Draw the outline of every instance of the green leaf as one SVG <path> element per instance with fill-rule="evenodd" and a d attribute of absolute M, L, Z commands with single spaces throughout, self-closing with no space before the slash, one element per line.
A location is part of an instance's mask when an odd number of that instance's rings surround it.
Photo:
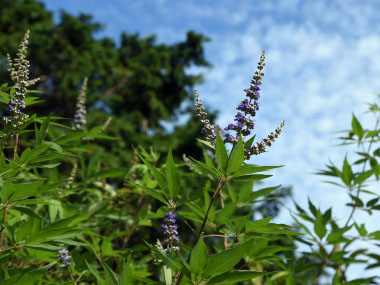
<path fill-rule="evenodd" d="M 232 177 L 236 177 L 254 173 L 260 172 L 276 168 L 283 167 L 283 165 L 281 166 L 266 166 L 248 165 L 242 165 L 239 169 L 232 174 Z"/>
<path fill-rule="evenodd" d="M 172 260 L 169 256 L 162 252 L 152 245 L 145 241 L 144 242 L 151 250 L 154 254 L 168 266 L 174 270 L 176 272 L 182 271 L 181 270 L 181 265 L 174 260 Z"/>
<path fill-rule="evenodd" d="M 238 181 L 256 181 L 265 179 L 270 177 L 273 175 L 257 174 L 253 174 L 249 175 L 246 175 L 235 177 L 229 180 Z"/>
<path fill-rule="evenodd" d="M 52 141 L 53 142 L 57 144 L 64 144 L 71 141 L 78 139 L 84 136 L 85 135 L 81 132 L 71 132 L 73 133 L 66 134 L 61 136 L 57 138 Z"/>
<path fill-rule="evenodd" d="M 352 129 L 354 133 L 358 136 L 359 140 L 361 140 L 364 134 L 364 131 L 360 123 L 357 119 L 353 113 L 352 118 Z"/>
<path fill-rule="evenodd" d="M 227 174 L 230 174 L 234 172 L 239 169 L 244 161 L 244 147 L 243 142 L 241 136 L 240 136 L 239 140 L 235 146 L 233 148 L 230 157 L 228 161 L 227 172 Z"/>
<path fill-rule="evenodd" d="M 119 283 L 116 275 L 112 270 L 106 263 L 102 262 L 101 263 L 101 264 L 105 272 L 105 280 L 107 285 L 119 285 Z"/>
<path fill-rule="evenodd" d="M 227 151 L 224 144 L 222 139 L 220 136 L 219 131 L 217 131 L 216 140 L 216 145 L 215 150 L 216 158 L 218 165 L 218 169 L 223 173 L 226 171 L 228 162 L 228 156 Z"/>
<path fill-rule="evenodd" d="M 157 169 L 147 161 L 139 154 L 138 154 L 140 158 L 143 162 L 149 169 L 152 172 L 154 176 L 164 193 L 168 192 L 168 189 L 167 180 L 164 174 Z"/>
<path fill-rule="evenodd" d="M 48 131 L 50 120 L 51 115 L 47 116 L 49 117 L 46 117 L 41 125 L 39 133 L 39 136 L 37 142 L 39 146 L 45 138 L 48 132 Z"/>
<path fill-rule="evenodd" d="M 244 148 L 251 148 L 252 145 L 256 136 L 255 134 L 254 136 L 253 136 L 246 142 L 244 146 L 246 147 Z"/>
<path fill-rule="evenodd" d="M 207 264 L 208 255 L 207 252 L 207 248 L 203 240 L 203 236 L 201 235 L 196 245 L 192 251 L 191 253 L 190 264 L 191 272 L 197 274 L 201 273 L 206 266 Z"/>
<path fill-rule="evenodd" d="M 143 186 L 136 184 L 132 184 L 137 187 L 143 191 L 147 193 L 160 201 L 165 204 L 167 204 L 166 200 L 165 199 L 160 193 L 153 189 L 148 187 Z"/>
<path fill-rule="evenodd" d="M 224 273 L 215 277 L 210 280 L 207 284 L 235 284 L 238 282 L 246 281 L 251 280 L 255 278 L 271 274 L 270 272 L 260 272 L 248 270 L 232 270 L 232 271 Z"/>
<path fill-rule="evenodd" d="M 99 273 L 97 269 L 98 268 L 96 268 L 92 265 L 88 263 L 86 259 L 85 258 L 85 262 L 87 266 L 90 271 L 96 278 L 101 284 L 105 284 L 105 281 L 104 280 Z"/>
<path fill-rule="evenodd" d="M 63 247 L 57 246 L 56 246 L 48 244 L 37 244 L 39 245 L 34 245 L 26 246 L 24 247 L 36 250 L 44 251 L 49 252 L 57 252 Z"/>
<path fill-rule="evenodd" d="M 342 180 L 347 186 L 350 186 L 353 178 L 353 174 L 351 166 L 348 162 L 347 159 L 347 157 L 345 157 L 343 165 Z"/>
<path fill-rule="evenodd" d="M 120 276 L 120 285 L 133 285 L 133 278 L 131 266 L 131 254 L 129 254 L 127 259 L 127 263 L 124 262 L 123 268 L 122 272 Z"/>
<path fill-rule="evenodd" d="M 201 143 L 201 144 L 205 146 L 209 149 L 213 151 L 215 151 L 215 147 L 209 142 L 204 140 L 198 139 L 196 140 Z"/>
<path fill-rule="evenodd" d="M 318 237 L 321 239 L 325 236 L 327 231 L 326 228 L 325 224 L 323 222 L 323 217 L 320 211 L 321 210 L 318 210 L 315 222 L 314 223 L 314 230 Z"/>
<path fill-rule="evenodd" d="M 352 228 L 352 226 L 348 227 L 332 230 L 334 231 L 330 232 L 326 239 L 328 243 L 332 244 L 336 243 L 340 243 L 341 242 L 343 238 L 343 234 Z"/>
<path fill-rule="evenodd" d="M 164 272 L 165 284 L 167 285 L 171 285 L 172 283 L 172 270 L 168 267 L 164 265 L 163 270 L 164 268 Z"/>
<path fill-rule="evenodd" d="M 356 185 L 361 183 L 366 180 L 370 177 L 371 177 L 374 172 L 372 168 L 371 170 L 366 171 L 359 174 L 357 178 L 354 179 L 354 184 Z"/>
<path fill-rule="evenodd" d="M 62 147 L 58 144 L 53 142 L 47 141 L 42 142 L 45 144 L 50 148 L 58 152 L 62 152 L 63 151 Z"/>
<path fill-rule="evenodd" d="M 191 160 L 200 168 L 200 172 L 206 175 L 210 175 L 216 178 L 219 178 L 221 175 L 221 173 L 214 167 L 200 161 L 193 159 L 195 158 L 190 157 Z"/>
<path fill-rule="evenodd" d="M 280 246 L 273 245 L 275 246 L 267 246 L 262 250 L 260 251 L 256 257 L 257 258 L 262 258 L 270 256 L 272 256 L 276 253 L 278 252 L 289 251 L 295 250 L 296 248 Z"/>
<path fill-rule="evenodd" d="M 84 231 L 80 229 L 76 229 L 72 227 L 71 228 L 69 227 L 70 228 L 51 229 L 40 232 L 32 236 L 28 239 L 27 238 L 26 244 L 42 243 L 43 242 L 54 240 L 65 237 L 74 236 Z"/>
<path fill-rule="evenodd" d="M 23 206 L 14 206 L 13 205 L 12 210 L 16 210 L 31 217 L 33 217 L 37 218 L 41 220 L 46 220 L 43 217 L 34 212 L 31 208 Z"/>
<path fill-rule="evenodd" d="M 213 255 L 209 256 L 206 268 L 203 273 L 203 277 L 210 277 L 218 275 L 226 272 L 231 270 L 247 253 L 253 242 L 250 241 L 243 244 L 221 252 Z"/>
<path fill-rule="evenodd" d="M 14 284 L 21 285 L 29 285 L 34 283 L 35 282 L 40 280 L 42 276 L 44 276 L 47 272 L 55 263 L 51 263 L 49 264 L 44 266 L 33 270 L 21 276 L 21 278 Z"/>
<path fill-rule="evenodd" d="M 0 284 L 3 285 L 15 285 L 17 281 L 20 277 L 21 273 L 16 273 L 16 274 L 8 278 L 1 280 L 0 279 Z"/>
<path fill-rule="evenodd" d="M 87 220 L 87 218 L 88 218 L 86 213 L 81 213 L 83 214 L 77 214 L 70 217 L 64 218 L 56 221 L 49 224 L 44 227 L 44 230 L 52 229 L 56 229 L 68 227 L 72 227 L 79 224 L 82 221 Z"/>
<path fill-rule="evenodd" d="M 22 164 L 23 163 L 27 160 L 31 153 L 31 149 L 30 148 L 26 148 L 22 153 L 19 159 L 19 164 Z"/>
<path fill-rule="evenodd" d="M 46 187 L 42 187 L 45 181 L 45 179 L 41 179 L 33 182 L 23 183 L 13 184 L 12 193 L 10 194 L 14 194 L 10 197 L 8 197 L 10 201 L 14 201 L 19 200 L 40 194 L 44 193 L 48 190 Z"/>
<path fill-rule="evenodd" d="M 257 191 L 252 192 L 252 193 L 249 198 L 252 200 L 254 200 L 258 198 L 259 197 L 267 195 L 271 193 L 277 189 L 281 187 L 281 185 L 277 185 L 279 186 L 265 188 Z"/>
<path fill-rule="evenodd" d="M 169 190 L 169 197 L 172 201 L 173 200 L 177 197 L 180 192 L 180 184 L 179 175 L 176 166 L 175 166 L 172 154 L 172 150 L 170 149 L 167 157 L 166 164 L 166 169 L 167 183 Z"/>

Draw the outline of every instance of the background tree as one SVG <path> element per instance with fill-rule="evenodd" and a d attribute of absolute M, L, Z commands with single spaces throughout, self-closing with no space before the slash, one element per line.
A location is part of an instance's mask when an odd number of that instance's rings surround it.
<path fill-rule="evenodd" d="M 6 53 L 12 54 L 17 50 L 18 41 L 28 28 L 31 32 L 30 49 L 31 75 L 42 78 L 37 88 L 42 91 L 41 97 L 46 102 L 34 106 L 33 111 L 41 115 L 52 113 L 67 118 L 73 118 L 77 91 L 84 77 L 88 77 L 87 105 L 89 109 L 88 118 L 90 126 L 95 122 L 105 122 L 108 116 L 114 116 L 108 132 L 121 140 L 103 145 L 108 157 L 112 154 L 112 162 L 129 161 L 131 157 L 130 152 L 125 153 L 126 146 L 136 145 L 142 142 L 166 145 L 172 141 L 179 141 L 174 137 L 181 134 L 181 143 L 177 144 L 191 155 L 199 156 L 200 152 L 194 144 L 194 135 L 200 131 L 199 123 L 189 123 L 190 128 L 186 128 L 187 136 L 182 136 L 183 132 L 176 130 L 173 134 L 154 136 L 155 132 L 165 133 L 160 123 L 163 120 L 170 121 L 180 116 L 179 107 L 186 102 L 191 102 L 194 84 L 201 82 L 202 78 L 201 74 L 188 74 L 187 69 L 193 66 L 206 67 L 210 65 L 204 57 L 203 45 L 208 39 L 200 34 L 190 31 L 184 41 L 173 45 L 157 44 L 154 36 L 142 38 L 138 34 L 130 35 L 122 32 L 119 45 L 109 38 L 96 39 L 95 34 L 102 29 L 102 25 L 94 21 L 90 15 L 82 14 L 76 17 L 62 11 L 58 22 L 54 22 L 53 13 L 46 10 L 43 4 L 35 0 L 0 0 L 0 63 L 2 67 L 0 73 L 0 79 L 3 83 L 9 81 L 6 69 Z M 190 122 L 193 118 L 193 107 L 189 104 L 184 113 L 190 114 Z M 148 129 L 151 136 L 147 135 Z"/>

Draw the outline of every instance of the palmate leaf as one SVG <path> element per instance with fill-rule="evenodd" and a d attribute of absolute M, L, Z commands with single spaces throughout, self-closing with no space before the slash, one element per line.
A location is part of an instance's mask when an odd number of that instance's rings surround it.
<path fill-rule="evenodd" d="M 232 271 L 224 273 L 215 277 L 210 280 L 209 280 L 207 284 L 235 284 L 238 282 L 247 281 L 262 276 L 263 276 L 275 273 L 273 272 L 260 272 L 248 270 L 232 270 Z"/>

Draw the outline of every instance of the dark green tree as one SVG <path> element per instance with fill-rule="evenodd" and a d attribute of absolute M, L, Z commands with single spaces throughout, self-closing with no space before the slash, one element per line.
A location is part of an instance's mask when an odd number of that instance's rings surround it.
<path fill-rule="evenodd" d="M 45 103 L 36 104 L 32 111 L 42 115 L 52 113 L 67 118 L 73 118 L 75 110 L 75 102 L 79 87 L 84 77 L 88 77 L 87 103 L 89 128 L 95 123 L 105 122 L 108 116 L 113 116 L 112 124 L 108 127 L 109 134 L 121 139 L 115 142 L 102 144 L 107 154 L 115 154 L 116 164 L 121 158 L 124 162 L 130 159 L 130 152 L 124 153 L 122 150 L 133 145 L 155 141 L 155 145 L 165 144 L 178 140 L 173 137 L 178 134 L 153 136 L 159 130 L 161 134 L 163 129 L 160 124 L 161 120 L 171 121 L 179 116 L 179 107 L 187 101 L 189 107 L 192 100 L 193 86 L 202 80 L 201 74 L 187 74 L 188 68 L 193 66 L 206 67 L 210 65 L 204 57 L 203 44 L 208 40 L 203 35 L 190 31 L 184 41 L 173 45 L 157 44 L 154 36 L 144 37 L 122 33 L 119 44 L 109 38 L 96 39 L 95 35 L 104 27 L 99 23 L 95 22 L 90 15 L 82 14 L 74 16 L 62 11 L 58 23 L 54 22 L 53 13 L 46 10 L 43 3 L 33 0 L 0 0 L 0 81 L 5 82 L 9 81 L 6 69 L 6 53 L 14 54 L 20 39 L 28 28 L 31 32 L 29 55 L 31 66 L 31 76 L 42 78 L 37 88 L 42 91 L 41 96 Z M 199 133 L 200 127 L 199 123 L 190 123 L 191 127 L 186 129 L 188 141 L 181 137 L 181 147 L 189 151 L 191 155 L 199 155 L 200 151 L 194 144 L 195 134 Z M 194 109 L 190 107 L 187 113 L 192 114 Z"/>

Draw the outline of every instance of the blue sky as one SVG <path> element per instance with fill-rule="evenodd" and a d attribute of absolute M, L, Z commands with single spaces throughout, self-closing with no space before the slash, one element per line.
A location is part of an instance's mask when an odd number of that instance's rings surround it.
<path fill-rule="evenodd" d="M 212 41 L 205 45 L 207 58 L 214 68 L 204 71 L 206 81 L 197 87 L 201 97 L 207 106 L 220 112 L 218 123 L 223 126 L 233 121 L 236 107 L 244 96 L 243 89 L 247 88 L 263 48 L 268 52 L 262 89 L 261 108 L 256 118 L 257 137 L 261 139 L 277 127 L 283 119 L 287 121 L 283 133 L 266 154 L 251 159 L 253 163 L 268 165 L 287 165 L 275 171 L 274 176 L 270 181 L 271 185 L 278 184 L 294 186 L 295 200 L 306 208 L 308 197 L 324 210 L 333 206 L 335 216 L 343 221 L 347 211 L 344 205 L 347 200 L 345 192 L 322 182 L 323 178 L 311 174 L 325 165 L 330 159 L 340 165 L 346 150 L 337 147 L 334 132 L 349 128 L 352 112 L 367 123 L 371 124 L 371 119 L 362 115 L 366 109 L 366 103 L 373 102 L 380 91 L 380 1 L 332 0 L 281 0 L 250 1 L 238 0 L 203 1 L 187 0 L 115 0 L 111 1 L 97 0 L 80 1 L 66 0 L 44 0 L 48 9 L 55 11 L 62 9 L 74 14 L 84 12 L 94 15 L 95 20 L 106 24 L 106 29 L 97 36 L 109 36 L 117 40 L 122 31 L 144 35 L 156 34 L 158 42 L 173 43 L 185 39 L 186 31 L 191 29 L 210 37 Z M 372 229 L 378 229 L 375 217 L 370 218 L 359 213 L 356 220 L 365 219 Z M 285 222 L 289 221 L 289 216 L 285 211 L 281 218 Z"/>

